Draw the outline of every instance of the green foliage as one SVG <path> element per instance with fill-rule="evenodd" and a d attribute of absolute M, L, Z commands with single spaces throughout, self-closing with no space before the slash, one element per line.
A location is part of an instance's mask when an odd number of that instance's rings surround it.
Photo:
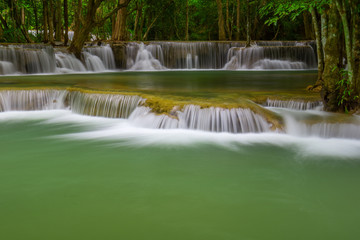
<path fill-rule="evenodd" d="M 264 22 L 268 25 L 277 24 L 279 20 L 285 17 L 289 16 L 292 22 L 299 17 L 304 11 L 308 11 L 312 8 L 317 8 L 321 12 L 323 7 L 331 2 L 331 0 L 271 0 L 260 9 L 260 15 L 268 19 Z"/>
<path fill-rule="evenodd" d="M 339 70 L 341 77 L 339 81 L 337 81 L 336 86 L 336 91 L 338 92 L 337 96 L 338 106 L 342 107 L 345 111 L 346 112 L 347 112 L 351 109 L 354 104 L 358 103 L 359 99 L 359 95 L 356 94 L 349 79 L 349 76 L 351 73 L 344 69 Z"/>

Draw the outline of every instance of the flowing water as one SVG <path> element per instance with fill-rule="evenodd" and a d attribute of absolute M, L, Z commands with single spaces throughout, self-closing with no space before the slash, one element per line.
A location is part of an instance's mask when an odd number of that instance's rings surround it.
<path fill-rule="evenodd" d="M 284 99 L 284 95 L 296 96 L 304 94 L 306 86 L 316 80 L 316 72 L 310 71 L 259 71 L 168 71 L 164 72 L 128 72 L 96 74 L 5 76 L 0 79 L 0 238 L 13 240 L 84 239 L 260 239 L 356 239 L 360 232 L 358 227 L 360 192 L 360 120 L 359 116 L 328 113 L 324 112 L 318 98 L 311 100 Z M 147 64 L 171 68 L 168 61 L 171 57 L 160 52 L 180 51 L 184 46 L 160 44 L 133 45 L 135 58 L 129 68 L 140 69 Z M 85 49 L 83 55 L 89 59 L 89 65 L 70 60 L 65 52 L 56 52 L 53 56 L 57 62 L 55 70 L 65 72 L 80 66 L 88 70 L 97 71 L 90 62 L 97 62 L 112 68 L 110 55 L 101 47 Z M 175 68 L 205 68 L 212 64 L 219 66 L 240 55 L 229 56 L 218 46 L 218 60 L 210 59 L 205 63 L 199 49 L 209 47 L 198 43 L 188 49 L 194 53 L 184 53 L 184 61 L 176 62 Z M 176 106 L 167 114 L 160 114 L 147 105 L 151 97 L 162 99 L 181 99 L 185 104 Z M 241 107 L 245 98 L 256 99 L 260 96 L 268 96 L 256 104 L 246 99 L 246 107 Z M 268 117 L 282 119 L 283 127 L 273 126 Z M 280 47 L 288 47 L 289 43 L 271 43 Z M 267 43 L 260 42 L 257 47 L 267 47 Z M 241 46 L 226 46 L 234 51 Z"/>
<path fill-rule="evenodd" d="M 232 70 L 305 70 L 316 69 L 317 63 L 313 42 L 256 42 L 251 48 L 245 48 L 244 42 L 154 42 L 140 43 L 132 42 L 126 43 L 124 49 L 118 52 L 119 47 L 115 45 L 89 46 L 84 49 L 80 60 L 63 48 L 54 48 L 49 45 L 36 44 L 18 45 L 0 45 L 0 75 L 55 73 L 88 72 L 102 72 L 119 68 L 131 71 L 151 71 L 184 69 L 191 70 L 213 69 Z"/>

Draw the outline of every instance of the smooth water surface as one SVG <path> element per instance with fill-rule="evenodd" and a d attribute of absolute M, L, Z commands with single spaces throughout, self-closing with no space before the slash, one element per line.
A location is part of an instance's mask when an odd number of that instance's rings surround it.
<path fill-rule="evenodd" d="M 255 71 L 166 71 L 162 72 L 120 72 L 96 74 L 85 74 L 51 75 L 9 76 L 0 77 L 0 86 L 5 87 L 25 87 L 48 86 L 54 87 L 69 86 L 80 86 L 101 89 L 129 89 L 159 91 L 169 90 L 172 91 L 226 91 L 253 90 L 295 90 L 304 89 L 307 85 L 314 84 L 317 78 L 317 71 L 269 71 L 271 72 Z"/>
<path fill-rule="evenodd" d="M 35 112 L 10 112 L 0 113 L 0 239 L 15 240 L 97 239 L 247 239 L 356 239 L 360 233 L 358 226 L 360 215 L 358 204 L 360 200 L 360 149 L 359 142 L 355 140 L 290 137 L 283 134 L 222 134 L 183 130 L 138 129 L 125 120 L 87 117 L 62 110 Z"/>

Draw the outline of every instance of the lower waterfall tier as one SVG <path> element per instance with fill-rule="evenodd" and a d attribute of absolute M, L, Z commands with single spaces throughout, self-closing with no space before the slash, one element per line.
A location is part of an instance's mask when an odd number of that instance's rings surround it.
<path fill-rule="evenodd" d="M 161 100 L 155 102 L 160 106 L 155 106 L 151 101 L 147 102 L 146 97 L 135 95 L 127 95 L 111 92 L 100 92 L 77 89 L 47 89 L 13 90 L 0 90 L 0 111 L 33 111 L 67 109 L 77 114 L 110 118 L 123 118 L 128 119 L 129 123 L 139 127 L 161 129 L 181 129 L 198 130 L 212 132 L 245 133 L 261 133 L 265 132 L 284 133 L 296 136 L 313 136 L 325 138 L 335 137 L 360 139 L 360 121 L 358 117 L 349 116 L 345 118 L 318 110 L 319 103 L 315 102 L 267 100 L 266 105 L 272 107 L 267 109 L 253 103 L 249 102 L 247 107 L 242 106 L 225 108 L 221 107 L 202 106 L 194 104 L 174 105 L 171 111 L 165 110 L 161 105 Z M 149 106 L 155 107 L 156 111 Z"/>

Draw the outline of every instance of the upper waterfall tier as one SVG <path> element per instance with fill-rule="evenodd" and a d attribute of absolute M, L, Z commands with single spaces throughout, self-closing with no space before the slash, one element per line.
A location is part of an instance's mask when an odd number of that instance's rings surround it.
<path fill-rule="evenodd" d="M 135 42 L 127 43 L 124 51 L 116 51 L 120 56 L 116 56 L 121 67 L 125 69 L 134 70 L 150 70 L 171 69 L 212 69 L 235 70 L 246 69 L 253 70 L 289 70 L 294 69 L 301 70 L 316 69 L 317 63 L 313 42 L 262 42 L 255 42 L 253 46 L 246 48 L 243 42 L 157 42 L 139 43 Z"/>
<path fill-rule="evenodd" d="M 0 75 L 19 74 L 58 73 L 81 72 L 101 72 L 118 68 L 126 70 L 137 71 L 177 70 L 184 69 L 192 70 L 203 69 L 242 70 L 303 70 L 316 69 L 317 61 L 313 42 L 300 42 L 260 41 L 254 43 L 252 47 L 246 48 L 243 42 L 149 42 L 143 43 L 129 42 L 118 45 L 117 44 L 101 46 L 85 47 L 80 60 L 62 48 L 54 48 L 50 45 L 34 44 L 0 46 Z"/>
<path fill-rule="evenodd" d="M 72 54 L 70 54 L 62 50 L 48 45 L 30 44 L 27 45 L 18 45 L 0 46 L 0 75 L 17 74 L 27 74 L 50 73 L 77 72 L 83 72 L 90 71 L 97 72 L 115 69 L 115 62 L 113 53 L 110 45 L 84 48 L 81 61 Z"/>

